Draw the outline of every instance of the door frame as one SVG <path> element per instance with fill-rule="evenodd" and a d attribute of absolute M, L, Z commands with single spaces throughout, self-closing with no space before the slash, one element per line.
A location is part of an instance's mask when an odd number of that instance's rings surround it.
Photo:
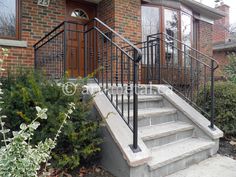
<path fill-rule="evenodd" d="M 86 52 L 86 45 L 86 38 L 84 34 L 85 30 L 86 30 L 84 25 L 82 24 L 85 24 L 94 18 L 97 14 L 97 5 L 89 2 L 87 2 L 80 0 L 66 0 L 65 17 L 65 21 L 67 21 L 65 28 L 66 35 L 66 56 L 65 60 L 66 65 L 66 69 L 69 73 L 69 77 L 73 77 L 75 78 L 79 76 L 84 77 L 86 72 L 86 58 L 85 60 Z M 71 13 L 76 9 L 80 9 L 84 10 L 87 14 L 89 18 L 90 19 L 82 19 L 74 17 L 71 17 Z M 78 50 L 76 56 L 72 56 L 67 52 L 72 52 L 72 49 L 76 46 L 70 46 L 71 42 L 71 39 L 67 37 L 75 34 L 75 38 L 80 41 L 78 41 L 78 48 L 75 50 Z M 73 69 L 73 66 L 69 64 L 72 63 L 77 63 L 77 69 Z M 73 32 L 74 28 L 78 30 L 83 32 Z M 70 28 L 72 28 L 72 31 L 70 31 Z M 74 22 L 74 27 L 73 25 Z"/>

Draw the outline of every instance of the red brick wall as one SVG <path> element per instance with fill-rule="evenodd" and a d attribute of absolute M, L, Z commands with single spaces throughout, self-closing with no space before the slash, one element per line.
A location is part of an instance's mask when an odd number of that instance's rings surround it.
<path fill-rule="evenodd" d="M 225 12 L 226 16 L 220 19 L 215 21 L 213 27 L 213 44 L 222 43 L 224 43 L 228 41 L 230 36 L 229 29 L 229 8 L 230 8 L 229 6 L 222 3 L 220 5 L 215 8 L 224 12 Z M 219 63 L 219 67 L 216 72 L 216 75 L 217 77 L 224 76 L 223 70 L 226 64 L 227 66 L 228 62 L 228 56 L 226 51 L 214 51 L 213 54 L 213 58 L 217 60 Z"/>
<path fill-rule="evenodd" d="M 230 35 L 228 29 L 229 31 L 229 6 L 225 5 L 226 4 L 222 4 L 219 6 L 215 8 L 219 10 L 220 10 L 224 12 L 225 12 L 226 16 L 225 17 L 215 21 L 213 27 L 213 43 L 215 43 L 226 42 L 229 38 Z"/>
<path fill-rule="evenodd" d="M 21 8 L 22 6 L 21 15 L 21 39 L 19 40 L 27 41 L 28 46 L 27 48 L 13 47 L 6 47 L 10 49 L 10 53 L 8 58 L 4 64 L 6 69 L 13 69 L 17 67 L 32 67 L 34 64 L 34 56 L 33 45 L 46 34 L 59 24 L 65 19 L 65 4 L 66 0 L 51 0 L 49 7 L 43 7 L 37 5 L 37 0 L 21 0 Z M 97 9 L 97 16 L 111 27 L 117 31 L 125 37 L 129 39 L 133 42 L 141 41 L 141 0 L 129 0 L 125 1 L 121 0 L 103 0 L 98 4 Z"/>
<path fill-rule="evenodd" d="M 21 8 L 22 6 L 21 14 L 22 18 L 21 19 L 21 40 L 28 42 L 28 48 L 7 47 L 10 51 L 9 57 L 4 63 L 4 67 L 7 69 L 12 69 L 16 67 L 32 67 L 34 62 L 34 56 L 33 45 L 41 38 L 46 34 L 51 31 L 51 30 L 65 19 L 65 0 L 51 0 L 49 7 L 42 7 L 37 5 L 37 0 L 21 0 Z M 5 46 L 0 46 L 3 47 Z"/>
<path fill-rule="evenodd" d="M 209 56 L 212 56 L 213 45 L 212 44 L 212 24 L 202 21 L 199 21 L 199 50 L 203 53 Z"/>
<path fill-rule="evenodd" d="M 141 7 L 141 0 L 125 0 L 127 1 L 121 0 L 102 0 L 98 5 L 97 11 L 98 13 L 98 18 L 100 19 L 107 24 L 117 32 L 127 39 L 134 43 L 142 41 L 141 40 Z M 130 68 L 124 68 L 124 75 L 125 75 L 123 79 L 126 80 L 128 77 L 129 70 L 131 74 L 132 72 L 132 66 L 131 64 Z M 127 46 L 127 43 L 124 43 L 120 38 L 116 37 L 115 40 L 113 37 L 113 40 L 121 46 Z M 113 72 L 116 72 L 115 69 L 114 69 L 116 65 L 115 61 L 113 61 Z M 128 64 L 128 59 L 125 57 L 123 62 Z M 118 69 L 117 73 L 120 73 L 120 64 L 118 64 Z M 114 73 L 114 81 L 116 75 Z M 132 78 L 132 75 L 130 75 L 130 78 Z M 127 64 L 126 67 L 128 66 Z"/>
<path fill-rule="evenodd" d="M 97 11 L 98 13 L 98 18 L 100 19 L 111 27 L 120 34 L 131 41 L 132 42 L 140 42 L 141 40 L 141 0 L 125 0 L 127 1 L 121 0 L 102 0 L 98 5 Z"/>
<path fill-rule="evenodd" d="M 216 59 L 219 63 L 219 67 L 216 72 L 216 76 L 220 76 L 224 75 L 223 72 L 224 67 L 228 64 L 228 59 L 227 55 L 225 51 L 214 51 L 213 54 L 214 59 Z"/>
<path fill-rule="evenodd" d="M 115 0 L 115 30 L 119 33 L 124 37 L 133 43 L 141 42 L 142 33 L 141 29 L 141 0 L 125 0 L 127 1 L 121 0 Z M 128 77 L 132 78 L 132 72 L 133 74 L 132 68 L 133 68 L 131 63 L 130 67 L 127 67 L 124 71 L 125 78 L 129 78 Z M 129 63 L 129 59 L 125 59 L 125 62 Z M 139 69 L 140 73 L 141 75 L 141 69 L 140 71 Z M 141 79 L 141 77 L 138 78 Z"/>
<path fill-rule="evenodd" d="M 114 29 L 115 19 L 114 20 L 115 12 L 115 5 L 114 0 L 103 0 L 98 4 L 97 9 L 97 17 L 112 28 Z"/>
<path fill-rule="evenodd" d="M 42 7 L 37 5 L 37 0 L 22 0 L 22 29 L 21 40 L 25 40 L 29 43 L 27 48 L 22 48 L 10 47 L 11 52 L 9 58 L 5 63 L 7 67 L 24 66 L 33 66 L 34 60 L 34 52 L 32 46 L 42 37 L 65 19 L 65 0 L 51 0 L 49 7 Z M 137 42 L 141 41 L 141 0 L 102 0 L 97 7 L 97 15 L 100 19 L 106 23 L 132 42 Z M 208 55 L 212 56 L 212 25 L 206 22 L 200 21 L 199 24 L 200 31 L 199 32 L 199 47 L 201 51 Z"/>
<path fill-rule="evenodd" d="M 127 1 L 121 0 L 115 0 L 115 30 L 117 31 L 132 42 L 134 43 L 142 41 L 141 40 L 142 33 L 141 22 L 141 0 L 125 0 Z"/>

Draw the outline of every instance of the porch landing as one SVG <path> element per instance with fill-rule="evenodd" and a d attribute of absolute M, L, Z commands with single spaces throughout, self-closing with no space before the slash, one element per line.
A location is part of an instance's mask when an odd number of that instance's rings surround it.
<path fill-rule="evenodd" d="M 187 169 L 183 170 L 180 171 L 172 175 L 168 176 L 169 177 L 224 177 L 236 177 L 236 161 L 230 158 L 224 156 L 218 155 L 215 156 L 204 161 L 198 164 L 192 166 Z"/>

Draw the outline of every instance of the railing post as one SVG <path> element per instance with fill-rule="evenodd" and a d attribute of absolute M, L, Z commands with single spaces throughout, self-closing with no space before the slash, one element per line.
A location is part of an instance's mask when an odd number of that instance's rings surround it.
<path fill-rule="evenodd" d="M 158 64 L 158 84 L 161 84 L 161 38 L 159 37 L 161 37 L 160 35 L 157 39 L 158 49 L 158 60 L 157 58 Z"/>
<path fill-rule="evenodd" d="M 146 84 L 149 84 L 150 79 L 149 78 L 149 66 L 150 68 L 149 64 L 150 60 L 149 62 L 150 55 L 149 57 L 150 53 L 149 55 L 149 36 L 147 36 L 147 64 L 146 62 L 147 66 L 146 72 L 147 78 L 146 76 L 147 81 L 146 79 Z"/>
<path fill-rule="evenodd" d="M 138 57 L 137 52 L 134 48 L 134 55 L 133 60 L 134 58 L 133 65 L 133 146 L 131 148 L 133 151 L 135 153 L 140 151 L 140 148 L 138 146 L 138 73 Z"/>
<path fill-rule="evenodd" d="M 87 71 L 87 59 L 88 61 L 87 54 L 88 43 L 87 38 L 87 31 L 86 33 L 87 29 L 87 25 L 85 25 L 84 28 L 84 75 L 86 78 L 88 74 Z"/>
<path fill-rule="evenodd" d="M 37 53 L 36 46 L 34 46 L 34 68 L 36 71 L 37 67 Z"/>
<path fill-rule="evenodd" d="M 64 77 L 66 73 L 66 65 L 67 51 L 67 22 L 64 22 L 64 40 L 63 38 L 64 42 L 63 41 L 64 45 Z"/>
<path fill-rule="evenodd" d="M 215 102 L 214 87 L 214 79 L 215 81 L 214 74 L 214 60 L 211 60 L 211 123 L 209 127 L 213 130 L 215 130 L 214 126 L 215 116 Z"/>

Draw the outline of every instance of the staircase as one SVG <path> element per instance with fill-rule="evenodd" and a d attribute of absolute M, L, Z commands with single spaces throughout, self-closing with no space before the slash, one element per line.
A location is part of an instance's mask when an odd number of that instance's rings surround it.
<path fill-rule="evenodd" d="M 95 107 L 99 114 L 104 117 L 109 114 L 105 120 L 107 130 L 109 131 L 109 135 L 103 133 L 105 144 L 103 147 L 103 155 L 102 165 L 116 176 L 121 177 L 166 177 L 181 170 L 185 169 L 206 159 L 217 153 L 219 145 L 219 138 L 224 135 L 216 126 L 213 132 L 208 126 L 210 122 L 191 106 L 174 92 L 168 93 L 163 92 L 159 93 L 158 90 L 163 87 L 163 91 L 168 87 L 161 85 L 154 85 L 153 90 L 149 89 L 146 94 L 139 95 L 138 104 L 138 132 L 140 152 L 134 153 L 126 148 L 132 143 L 132 132 L 129 137 L 126 124 L 122 124 L 115 121 L 122 119 L 119 115 L 123 113 L 124 117 L 128 118 L 123 122 L 128 122 L 132 131 L 133 121 L 133 97 L 126 95 L 120 95 L 112 100 L 114 105 L 118 101 L 118 112 L 108 99 L 111 99 L 111 94 L 106 95 L 102 94 L 95 96 Z M 88 86 L 92 88 L 95 85 L 100 88 L 96 83 Z M 113 146 L 119 147 L 115 151 Z M 124 164 L 126 164 L 129 170 L 126 169 Z M 149 87 L 147 84 L 142 87 Z M 121 162 L 120 158 L 125 160 Z M 114 165 L 114 169 L 110 168 Z M 122 142 L 130 140 L 129 142 Z M 120 168 L 119 164 L 122 164 Z"/>
<path fill-rule="evenodd" d="M 101 131 L 104 141 L 102 145 L 102 165 L 113 174 L 118 177 L 165 177 L 199 162 L 215 154 L 219 146 L 219 138 L 224 135 L 214 124 L 215 119 L 214 90 L 214 72 L 218 66 L 215 60 L 209 57 L 166 34 L 162 33 L 154 34 L 147 37 L 147 41 L 134 45 L 100 20 L 96 18 L 83 25 L 65 21 L 34 45 L 35 53 L 35 68 L 42 71 L 49 77 L 62 80 L 68 70 L 71 76 L 93 76 L 93 81 L 87 83 L 90 94 L 94 95 L 95 117 L 104 119 L 104 126 Z M 211 103 L 210 107 L 199 107 L 196 102 L 202 86 L 205 100 Z M 72 41 L 67 39 L 70 35 L 83 37 L 83 44 L 72 46 Z M 112 93 L 113 86 L 128 90 L 126 94 Z M 137 86 L 141 86 L 148 88 L 145 94 L 137 94 L 134 90 L 143 91 Z M 79 62 L 84 63 L 75 67 L 72 61 L 77 61 L 79 57 Z M 84 31 L 71 30 L 82 25 Z M 73 42 L 77 45 L 80 40 L 75 38 Z M 77 55 L 77 50 L 81 50 L 83 55 Z M 150 87 L 149 82 L 157 84 Z M 172 86 L 173 90 L 168 89 L 167 85 Z M 208 94 L 207 87 L 210 90 Z"/>
<path fill-rule="evenodd" d="M 186 168 L 201 161 L 206 159 L 212 155 L 211 150 L 216 144 L 213 140 L 206 139 L 199 137 L 195 134 L 195 128 L 193 123 L 183 121 L 184 118 L 179 117 L 178 110 L 174 107 L 167 103 L 161 95 L 143 95 L 139 97 L 138 108 L 138 115 L 139 135 L 151 153 L 151 160 L 147 163 L 149 176 L 152 177 L 163 177 L 169 175 L 178 171 Z M 127 99 L 124 100 L 125 103 L 124 110 L 128 107 L 127 103 Z M 127 110 L 124 115 L 127 117 Z M 132 121 L 132 113 L 130 117 Z"/>

